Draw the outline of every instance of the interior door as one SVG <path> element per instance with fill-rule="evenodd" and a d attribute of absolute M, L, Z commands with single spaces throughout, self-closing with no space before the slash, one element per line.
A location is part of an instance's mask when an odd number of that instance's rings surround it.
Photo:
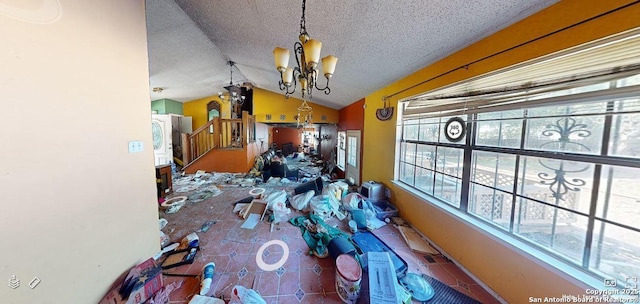
<path fill-rule="evenodd" d="M 160 115 L 154 114 L 152 117 L 152 132 L 153 138 L 154 158 L 156 166 L 161 165 L 169 164 L 173 159 L 172 135 L 171 116 L 169 115 Z"/>
<path fill-rule="evenodd" d="M 355 185 L 360 185 L 360 154 L 361 144 L 361 130 L 349 130 L 346 134 L 346 165 L 345 178 Z"/>

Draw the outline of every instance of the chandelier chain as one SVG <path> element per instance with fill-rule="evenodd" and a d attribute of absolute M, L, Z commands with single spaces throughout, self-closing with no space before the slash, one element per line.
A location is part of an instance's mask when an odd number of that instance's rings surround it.
<path fill-rule="evenodd" d="M 233 67 L 235 63 L 236 62 L 230 61 L 229 60 L 230 70 L 230 85 L 233 85 Z"/>
<path fill-rule="evenodd" d="M 300 34 L 307 34 L 306 27 L 305 10 L 305 6 L 306 0 L 303 0 L 302 3 L 302 15 L 300 23 Z"/>

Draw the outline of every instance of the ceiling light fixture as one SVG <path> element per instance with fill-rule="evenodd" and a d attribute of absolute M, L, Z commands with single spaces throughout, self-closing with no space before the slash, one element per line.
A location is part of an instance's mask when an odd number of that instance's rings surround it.
<path fill-rule="evenodd" d="M 242 105 L 246 97 L 242 94 L 241 85 L 233 85 L 233 67 L 235 66 L 235 62 L 231 61 L 227 61 L 230 66 L 230 72 L 231 76 L 229 85 L 223 88 L 227 90 L 224 92 L 218 91 L 218 97 L 224 102 L 230 102 L 233 104 L 237 104 Z"/>
<path fill-rule="evenodd" d="M 319 40 L 311 39 L 306 29 L 305 10 L 306 0 L 302 0 L 302 15 L 300 23 L 300 27 L 299 42 L 294 42 L 294 54 L 297 62 L 297 66 L 292 68 L 288 66 L 290 52 L 287 48 L 276 47 L 273 52 L 276 67 L 280 74 L 279 89 L 285 92 L 286 99 L 295 92 L 297 83 L 300 82 L 302 98 L 304 99 L 306 94 L 310 100 L 313 88 L 324 91 L 325 94 L 330 94 L 329 81 L 334 72 L 338 58 L 332 55 L 322 58 L 322 63 L 323 73 L 327 81 L 325 88 L 318 87 L 317 80 L 318 72 L 317 68 L 320 56 L 322 44 Z"/>

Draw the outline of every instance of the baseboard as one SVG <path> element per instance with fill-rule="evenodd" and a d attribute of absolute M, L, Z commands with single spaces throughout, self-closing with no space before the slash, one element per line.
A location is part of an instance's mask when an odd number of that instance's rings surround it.
<path fill-rule="evenodd" d="M 434 242 L 417 229 L 407 222 L 407 224 L 429 243 L 430 246 L 434 247 L 437 251 L 450 260 L 467 275 L 473 279 L 479 285 L 486 291 L 498 300 L 501 304 L 507 304 L 509 303 L 505 300 L 498 294 L 489 287 L 482 281 L 464 267 L 456 260 L 450 256 L 440 247 Z"/>

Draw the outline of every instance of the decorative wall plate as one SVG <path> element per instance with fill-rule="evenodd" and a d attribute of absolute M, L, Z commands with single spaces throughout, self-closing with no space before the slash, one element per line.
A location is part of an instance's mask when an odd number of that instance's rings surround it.
<path fill-rule="evenodd" d="M 384 107 L 376 110 L 376 117 L 381 121 L 386 121 L 391 119 L 393 115 L 394 111 L 394 107 L 387 107 L 387 102 L 388 98 L 387 97 L 383 97 L 384 105 Z"/>

